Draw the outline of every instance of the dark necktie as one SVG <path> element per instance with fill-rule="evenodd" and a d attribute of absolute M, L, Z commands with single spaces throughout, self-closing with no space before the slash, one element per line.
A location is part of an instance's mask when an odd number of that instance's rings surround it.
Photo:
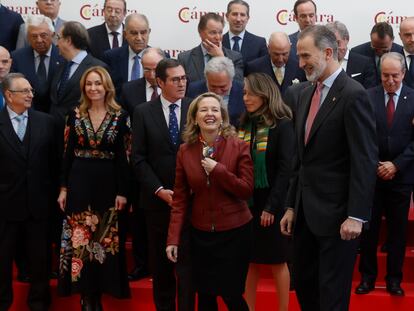
<path fill-rule="evenodd" d="M 47 74 L 46 70 L 45 61 L 46 55 L 39 55 L 39 63 L 36 74 L 38 79 L 39 85 L 37 92 L 43 94 L 46 92 L 47 86 Z"/>
<path fill-rule="evenodd" d="M 140 78 L 140 61 L 140 57 L 137 53 L 136 56 L 134 58 L 134 62 L 132 67 L 131 76 L 131 80 L 135 80 Z"/>
<path fill-rule="evenodd" d="M 153 90 L 152 94 L 151 95 L 151 101 L 153 101 L 158 98 L 157 86 L 156 85 L 152 85 L 151 87 Z"/>
<path fill-rule="evenodd" d="M 304 141 L 305 145 L 308 143 L 309 135 L 315 118 L 319 109 L 322 94 L 322 90 L 324 86 L 321 82 L 317 82 L 316 90 L 315 91 L 312 98 L 307 118 L 305 126 L 305 134 Z"/>
<path fill-rule="evenodd" d="M 65 64 L 64 72 L 63 70 L 58 90 L 58 98 L 61 98 L 65 90 L 67 82 L 68 82 L 70 73 L 71 67 L 74 63 L 73 61 L 70 61 Z"/>
<path fill-rule="evenodd" d="M 232 49 L 233 51 L 240 52 L 239 40 L 240 42 L 241 38 L 238 36 L 234 36 L 232 39 L 234 42 Z"/>
<path fill-rule="evenodd" d="M 4 105 L 4 99 L 2 94 L 0 91 L 0 109 L 2 109 Z"/>
<path fill-rule="evenodd" d="M 170 110 L 169 115 L 169 132 L 171 140 L 174 145 L 178 145 L 179 133 L 178 123 L 176 115 L 175 110 L 178 106 L 177 104 L 170 104 L 169 107 Z"/>
<path fill-rule="evenodd" d="M 409 55 L 410 60 L 409 71 L 409 75 L 413 81 L 414 79 L 414 55 Z"/>
<path fill-rule="evenodd" d="M 394 99 L 393 97 L 397 94 L 393 93 L 387 93 L 389 97 L 386 108 L 387 122 L 388 128 L 391 128 L 394 114 L 395 110 L 395 104 Z"/>
<path fill-rule="evenodd" d="M 112 47 L 113 48 L 118 48 L 119 46 L 118 36 L 118 32 L 114 31 L 113 30 L 110 34 L 113 36 Z"/>

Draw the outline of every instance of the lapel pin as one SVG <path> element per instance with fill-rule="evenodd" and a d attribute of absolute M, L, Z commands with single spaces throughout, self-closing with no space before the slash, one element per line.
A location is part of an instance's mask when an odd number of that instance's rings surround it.
<path fill-rule="evenodd" d="M 407 96 L 403 96 L 405 97 L 402 99 L 406 100 L 407 98 Z"/>
<path fill-rule="evenodd" d="M 332 101 L 335 102 L 336 101 L 336 97 L 333 97 Z"/>

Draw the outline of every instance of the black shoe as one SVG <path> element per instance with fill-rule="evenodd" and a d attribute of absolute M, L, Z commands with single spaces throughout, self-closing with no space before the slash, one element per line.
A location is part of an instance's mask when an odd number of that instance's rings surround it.
<path fill-rule="evenodd" d="M 395 282 L 396 283 L 388 283 L 386 286 L 386 290 L 391 294 L 389 295 L 396 296 L 404 296 L 405 294 L 404 290 L 401 287 L 399 283 Z"/>
<path fill-rule="evenodd" d="M 25 283 L 30 283 L 30 278 L 27 274 L 23 273 L 19 273 L 17 276 L 17 280 L 20 282 Z"/>
<path fill-rule="evenodd" d="M 361 281 L 361 282 L 357 287 L 355 290 L 355 293 L 358 294 L 367 294 L 373 290 L 375 289 L 374 283 L 366 281 Z"/>
<path fill-rule="evenodd" d="M 95 309 L 94 302 L 91 296 L 87 295 L 82 295 L 81 302 L 80 300 L 81 306 L 81 311 L 94 311 Z"/>
<path fill-rule="evenodd" d="M 149 276 L 149 273 L 147 269 L 143 268 L 136 268 L 129 274 L 128 275 L 128 280 L 131 281 L 136 281 Z"/>

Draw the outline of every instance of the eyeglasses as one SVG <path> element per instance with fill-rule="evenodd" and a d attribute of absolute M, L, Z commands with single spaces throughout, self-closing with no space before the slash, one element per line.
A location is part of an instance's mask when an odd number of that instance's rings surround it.
<path fill-rule="evenodd" d="M 13 93 L 21 93 L 25 95 L 29 95 L 30 94 L 34 95 L 35 94 L 35 90 L 31 88 L 30 89 L 16 90 L 7 90 Z"/>
<path fill-rule="evenodd" d="M 184 75 L 179 77 L 174 77 L 170 78 L 170 79 L 174 85 L 178 85 L 181 82 L 186 83 L 187 79 L 187 77 L 188 76 Z"/>

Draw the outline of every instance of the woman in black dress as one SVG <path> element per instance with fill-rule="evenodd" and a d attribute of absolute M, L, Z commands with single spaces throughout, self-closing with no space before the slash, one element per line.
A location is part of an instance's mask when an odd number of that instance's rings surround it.
<path fill-rule="evenodd" d="M 118 218 L 119 211 L 125 207 L 129 174 L 128 156 L 130 141 L 130 130 L 129 117 L 114 100 L 115 90 L 108 72 L 103 67 L 92 67 L 85 72 L 80 81 L 81 95 L 80 105 L 69 113 L 65 130 L 65 141 L 61 187 L 58 203 L 66 215 L 63 225 L 61 245 L 59 289 L 62 294 L 68 295 L 74 292 L 80 292 L 82 310 L 102 310 L 100 299 L 102 293 L 108 293 L 120 298 L 129 297 L 129 291 L 123 243 L 120 240 Z"/>
<path fill-rule="evenodd" d="M 254 166 L 254 193 L 250 206 L 253 216 L 254 231 L 252 255 L 246 285 L 246 298 L 250 311 L 255 310 L 256 291 L 259 274 L 259 264 L 270 265 L 277 290 L 279 301 L 279 311 L 288 311 L 290 277 L 287 265 L 288 241 L 286 237 L 281 234 L 279 224 L 284 212 L 285 198 L 291 173 L 291 159 L 294 154 L 294 132 L 291 120 L 292 116 L 290 108 L 283 103 L 280 93 L 276 85 L 268 75 L 260 73 L 254 73 L 245 78 L 244 93 L 244 100 L 247 112 L 242 118 L 238 137 L 249 143 Z"/>

